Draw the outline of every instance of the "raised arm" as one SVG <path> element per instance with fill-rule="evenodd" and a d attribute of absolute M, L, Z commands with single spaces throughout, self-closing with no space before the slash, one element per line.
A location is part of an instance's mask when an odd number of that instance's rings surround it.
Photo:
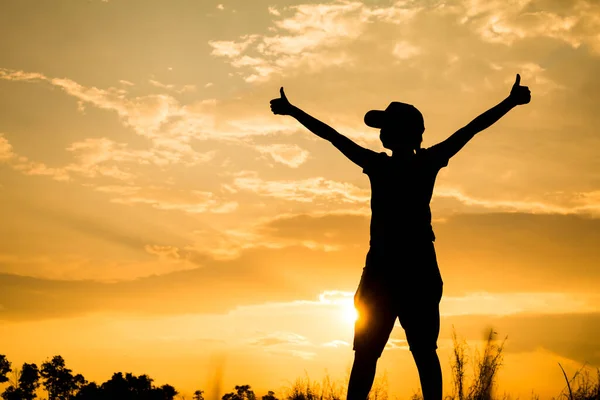
<path fill-rule="evenodd" d="M 314 134 L 332 143 L 338 149 L 349 159 L 356 164 L 364 168 L 370 159 L 378 153 L 365 148 L 357 144 L 347 137 L 339 133 L 334 129 L 328 125 L 313 117 L 289 102 L 282 87 L 279 92 L 281 97 L 271 100 L 271 109 L 274 114 L 285 115 L 289 115 L 293 117 Z"/>
<path fill-rule="evenodd" d="M 530 102 L 531 96 L 529 88 L 525 86 L 520 86 L 520 75 L 517 73 L 515 82 L 508 97 L 495 106 L 478 116 L 467 125 L 457 131 L 444 141 L 431 147 L 443 158 L 448 159 L 455 155 L 471 139 L 479 132 L 491 126 L 507 113 L 513 108 L 518 105 L 526 104 Z"/>

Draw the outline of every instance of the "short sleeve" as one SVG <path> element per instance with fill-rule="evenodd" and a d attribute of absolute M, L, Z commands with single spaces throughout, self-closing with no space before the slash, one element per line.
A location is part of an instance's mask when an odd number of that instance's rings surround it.
<path fill-rule="evenodd" d="M 427 159 L 431 166 L 435 169 L 439 169 L 443 168 L 447 166 L 449 162 L 449 157 L 442 152 L 440 148 L 436 145 L 428 148 L 425 151 L 427 155 Z"/>

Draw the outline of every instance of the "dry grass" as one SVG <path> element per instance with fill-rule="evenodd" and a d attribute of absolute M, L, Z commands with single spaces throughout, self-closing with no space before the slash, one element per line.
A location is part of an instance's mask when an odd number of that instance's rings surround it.
<path fill-rule="evenodd" d="M 584 365 L 569 379 L 562 365 L 559 362 L 559 366 L 562 372 L 566 382 L 565 388 L 563 390 L 559 395 L 558 399 L 577 400 L 600 400 L 600 369 L 596 369 L 595 373 L 596 377 L 595 380 L 592 376 L 591 370 Z"/>
<path fill-rule="evenodd" d="M 502 354 L 506 338 L 500 343 L 495 339 L 496 333 L 490 329 L 482 354 L 476 352 L 472 360 L 473 366 L 473 376 L 468 380 L 466 370 L 470 360 L 467 356 L 468 347 L 464 339 L 458 339 L 455 330 L 453 334 L 453 350 L 451 362 L 452 379 L 453 383 L 452 394 L 446 396 L 444 400 L 496 400 L 500 398 L 495 397 L 497 373 L 502 364 Z M 560 364 L 559 365 L 565 378 L 565 387 L 554 400 L 600 400 L 600 368 L 593 372 L 584 365 L 570 379 Z M 412 396 L 411 400 L 422 400 L 422 396 L 417 394 Z M 539 396 L 532 392 L 531 400 L 539 400 Z M 511 397 L 505 394 L 500 399 L 507 400 Z"/>
<path fill-rule="evenodd" d="M 333 381 L 327 373 L 325 377 L 321 382 L 311 381 L 307 374 L 305 377 L 296 379 L 291 385 L 283 390 L 283 400 L 346 400 L 348 381 L 348 377 L 343 381 Z M 368 400 L 388 400 L 387 378 L 385 374 L 376 378 L 369 394 Z"/>
<path fill-rule="evenodd" d="M 492 328 L 487 336 L 483 353 L 476 352 L 472 360 L 474 370 L 472 378 L 468 382 L 466 370 L 469 360 L 466 354 L 468 348 L 465 340 L 459 340 L 454 330 L 453 333 L 453 341 L 454 345 L 451 364 L 453 387 L 453 393 L 445 398 L 447 400 L 493 400 L 496 379 L 498 370 L 502 364 L 502 352 L 506 338 L 499 344 L 495 338 L 496 334 Z"/>

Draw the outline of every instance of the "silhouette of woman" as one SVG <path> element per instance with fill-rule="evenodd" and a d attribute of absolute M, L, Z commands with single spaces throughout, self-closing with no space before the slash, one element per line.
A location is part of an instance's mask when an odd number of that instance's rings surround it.
<path fill-rule="evenodd" d="M 380 130 L 380 137 L 383 147 L 392 151 L 391 156 L 384 152 L 378 153 L 362 147 L 324 123 L 309 115 L 289 102 L 282 87 L 279 98 L 270 101 L 273 114 L 292 116 L 313 133 L 330 142 L 354 163 L 361 167 L 371 182 L 371 203 L 370 246 L 359 285 L 354 298 L 359 317 L 355 323 L 353 348 L 355 355 L 348 388 L 347 400 L 366 400 L 373 383 L 377 361 L 381 355 L 397 317 L 405 332 L 408 344 L 418 370 L 424 400 L 442 400 L 442 373 L 436 349 L 440 326 L 439 302 L 442 296 L 443 284 L 436 257 L 431 219 L 430 203 L 437 174 L 460 149 L 476 134 L 492 125 L 515 106 L 529 103 L 531 98 L 530 90 L 521 84 L 518 73 L 509 95 L 498 104 L 485 112 L 441 142 L 429 148 L 421 148 L 424 120 L 419 110 L 412 105 L 394 101 L 384 110 L 371 110 L 363 117 L 366 125 Z"/>

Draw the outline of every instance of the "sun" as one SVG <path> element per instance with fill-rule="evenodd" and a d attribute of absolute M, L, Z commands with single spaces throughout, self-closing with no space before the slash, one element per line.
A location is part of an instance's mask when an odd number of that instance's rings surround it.
<path fill-rule="evenodd" d="M 345 322 L 352 323 L 354 323 L 358 318 L 358 313 L 354 306 L 353 302 L 351 301 L 349 302 L 345 302 L 343 303 L 341 308 L 342 316 Z"/>

